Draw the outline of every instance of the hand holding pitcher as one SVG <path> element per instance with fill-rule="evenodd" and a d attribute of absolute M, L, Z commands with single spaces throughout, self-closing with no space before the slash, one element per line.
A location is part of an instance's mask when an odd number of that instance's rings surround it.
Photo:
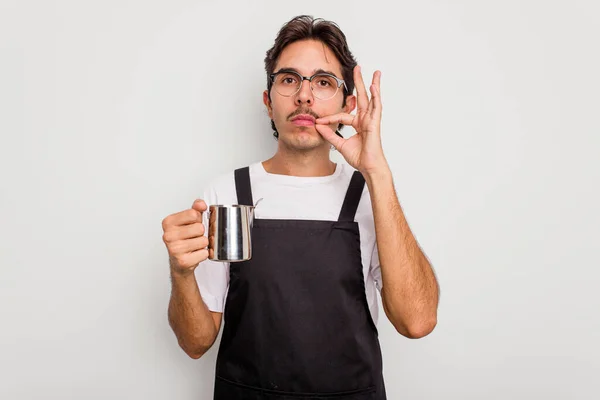
<path fill-rule="evenodd" d="M 199 263 L 207 259 L 209 254 L 207 247 L 208 245 L 208 238 L 204 235 L 205 231 L 205 227 L 202 221 L 202 213 L 207 210 L 207 204 L 202 200 L 196 200 L 193 204 L 191 209 L 185 210 L 168 216 L 162 222 L 163 232 L 163 240 L 168 250 L 171 269 L 176 273 L 187 274 L 192 273 Z"/>

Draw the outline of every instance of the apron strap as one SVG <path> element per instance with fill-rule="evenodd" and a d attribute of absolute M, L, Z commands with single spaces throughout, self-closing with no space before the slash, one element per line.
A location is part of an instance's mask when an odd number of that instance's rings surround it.
<path fill-rule="evenodd" d="M 339 216 L 338 221 L 344 221 L 353 222 L 364 187 L 365 183 L 364 177 L 359 171 L 355 171 L 351 179 Z"/>
<path fill-rule="evenodd" d="M 236 169 L 234 173 L 235 177 L 235 183 L 237 195 L 238 203 L 240 205 L 254 205 L 252 197 L 252 193 L 250 180 L 249 167 L 243 167 L 245 168 Z"/>

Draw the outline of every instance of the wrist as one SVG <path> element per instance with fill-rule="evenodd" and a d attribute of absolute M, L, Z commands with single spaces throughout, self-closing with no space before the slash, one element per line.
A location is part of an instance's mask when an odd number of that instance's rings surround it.
<path fill-rule="evenodd" d="M 171 260 L 170 267 L 170 272 L 171 276 L 175 279 L 185 279 L 191 277 L 189 276 L 194 276 L 194 272 L 195 268 L 183 268 L 177 265 L 172 261 Z"/>
<path fill-rule="evenodd" d="M 392 173 L 386 161 L 382 163 L 382 164 L 376 167 L 366 170 L 363 174 L 368 185 L 375 183 L 383 182 L 388 182 L 392 180 Z"/>

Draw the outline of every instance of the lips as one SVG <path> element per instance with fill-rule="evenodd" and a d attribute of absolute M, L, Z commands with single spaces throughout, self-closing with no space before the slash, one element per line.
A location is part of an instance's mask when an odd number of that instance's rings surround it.
<path fill-rule="evenodd" d="M 304 114 L 296 116 L 292 119 L 292 123 L 296 125 L 303 126 L 311 126 L 315 124 L 315 118 L 309 115 Z"/>

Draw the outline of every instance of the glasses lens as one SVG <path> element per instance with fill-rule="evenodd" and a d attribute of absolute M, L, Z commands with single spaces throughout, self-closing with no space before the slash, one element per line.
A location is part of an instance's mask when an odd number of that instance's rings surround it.
<path fill-rule="evenodd" d="M 311 87 L 313 92 L 316 97 L 320 99 L 325 100 L 332 98 L 337 92 L 338 88 L 336 79 L 331 76 L 327 75 L 318 75 L 313 78 L 311 83 Z"/>
<path fill-rule="evenodd" d="M 276 91 L 281 95 L 286 96 L 290 96 L 297 92 L 299 88 L 301 80 L 297 74 L 291 73 L 280 73 L 275 76 L 273 85 Z"/>

